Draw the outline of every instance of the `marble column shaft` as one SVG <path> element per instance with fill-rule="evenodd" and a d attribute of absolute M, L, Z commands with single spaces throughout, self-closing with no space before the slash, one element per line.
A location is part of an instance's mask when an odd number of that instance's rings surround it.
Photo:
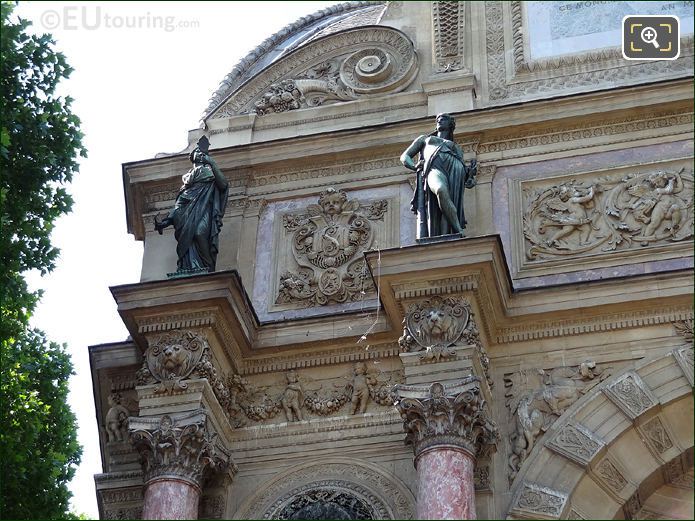
<path fill-rule="evenodd" d="M 201 493 L 200 488 L 188 482 L 169 478 L 152 481 L 147 484 L 144 495 L 143 514 L 143 519 L 152 520 L 175 519 L 198 519 L 198 509 Z"/>
<path fill-rule="evenodd" d="M 398 385 L 394 390 L 399 399 L 397 407 L 403 419 L 406 436 L 405 443 L 413 445 L 418 478 L 417 519 L 476 519 L 474 483 L 474 472 L 476 457 L 481 451 L 494 447 L 498 437 L 496 426 L 488 419 L 486 403 L 480 390 L 480 378 L 471 375 L 459 383 L 445 386 L 439 382 L 428 385 Z"/>

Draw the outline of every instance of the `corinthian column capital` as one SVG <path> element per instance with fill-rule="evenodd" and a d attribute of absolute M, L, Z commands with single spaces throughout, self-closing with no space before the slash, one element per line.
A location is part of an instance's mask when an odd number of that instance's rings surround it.
<path fill-rule="evenodd" d="M 197 411 L 183 416 L 175 417 L 165 415 L 160 418 L 130 418 L 130 439 L 140 452 L 146 484 L 159 480 L 183 480 L 201 490 L 205 472 L 213 470 L 226 471 L 230 465 L 230 455 L 217 441 L 217 435 L 209 431 L 205 411 Z"/>
<path fill-rule="evenodd" d="M 405 443 L 413 445 L 416 460 L 425 451 L 431 448 L 446 447 L 464 450 L 473 457 L 494 447 L 499 436 L 496 425 L 489 419 L 486 402 L 481 393 L 479 377 L 469 376 L 460 383 L 446 386 L 438 382 L 428 385 L 399 385 L 395 387 L 395 393 L 398 398 L 397 407 L 404 421 L 404 429 L 406 433 Z"/>

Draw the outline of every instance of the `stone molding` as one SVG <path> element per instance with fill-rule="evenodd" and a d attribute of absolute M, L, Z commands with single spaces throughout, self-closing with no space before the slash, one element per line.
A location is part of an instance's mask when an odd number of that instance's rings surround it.
<path fill-rule="evenodd" d="M 217 435 L 209 430 L 205 412 L 201 410 L 175 417 L 166 414 L 160 418 L 139 417 L 130 419 L 130 433 L 131 441 L 141 453 L 145 485 L 157 480 L 182 480 L 199 489 L 203 487 L 204 473 L 212 471 L 226 471 L 233 467 L 228 451 L 217 442 Z"/>
<path fill-rule="evenodd" d="M 398 400 L 396 406 L 404 421 L 404 429 L 406 433 L 405 444 L 413 446 L 416 462 L 422 452 L 432 448 L 448 446 L 463 450 L 473 457 L 494 450 L 499 437 L 496 426 L 489 417 L 486 401 L 482 396 L 479 377 L 471 376 L 457 384 L 445 386 L 440 383 L 434 383 L 430 385 L 397 385 L 394 390 Z"/>

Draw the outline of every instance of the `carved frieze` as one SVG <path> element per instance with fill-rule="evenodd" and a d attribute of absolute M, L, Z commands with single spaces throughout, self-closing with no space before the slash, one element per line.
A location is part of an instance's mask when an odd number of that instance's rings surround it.
<path fill-rule="evenodd" d="M 217 442 L 217 435 L 209 430 L 205 417 L 205 412 L 193 412 L 175 419 L 166 414 L 160 418 L 135 418 L 131 420 L 130 438 L 141 454 L 145 483 L 163 477 L 187 480 L 200 487 L 202 483 L 205 472 L 215 470 L 225 472 L 231 462 L 228 451 Z"/>
<path fill-rule="evenodd" d="M 366 205 L 348 197 L 344 191 L 330 188 L 321 194 L 317 204 L 309 205 L 306 212 L 283 215 L 283 225 L 286 236 L 290 234 L 292 253 L 297 268 L 285 270 L 280 276 L 276 304 L 296 304 L 305 307 L 361 300 L 374 289 L 372 279 L 361 254 L 371 247 L 375 237 L 373 222 L 382 220 L 388 208 L 388 200 L 378 200 Z"/>
<path fill-rule="evenodd" d="M 657 245 L 666 245 L 691 239 L 693 235 L 692 205 L 693 201 L 693 171 L 683 168 L 678 171 L 661 170 L 617 176 L 608 176 L 589 181 L 571 180 L 545 187 L 532 188 L 524 191 L 523 226 L 526 256 L 530 261 L 608 252 Z"/>
<path fill-rule="evenodd" d="M 395 29 L 383 26 L 368 26 L 349 30 L 321 38 L 307 44 L 274 63 L 234 93 L 225 104 L 213 114 L 212 118 L 224 118 L 239 114 L 254 112 L 260 115 L 356 99 L 365 95 L 400 92 L 412 82 L 418 71 L 418 58 L 412 43 L 405 34 Z"/>
<path fill-rule="evenodd" d="M 603 388 L 602 390 L 612 402 L 630 418 L 635 419 L 658 403 L 641 378 L 634 372 L 630 371 L 611 384 Z"/>
<path fill-rule="evenodd" d="M 579 424 L 568 423 L 560 428 L 552 437 L 545 442 L 545 446 L 558 453 L 582 465 L 587 465 L 605 444 L 587 429 Z"/>
<path fill-rule="evenodd" d="M 559 518 L 563 511 L 568 498 L 567 494 L 547 487 L 531 483 L 523 483 L 513 503 L 511 510 L 513 512 L 518 512 L 524 517 L 529 517 L 532 519 L 546 519 Z"/>
<path fill-rule="evenodd" d="M 610 375 L 611 367 L 598 367 L 595 362 L 588 360 L 577 366 L 556 368 L 551 370 L 537 369 L 504 375 L 506 405 L 508 409 L 510 421 L 509 430 L 512 434 L 509 441 L 508 470 L 509 483 L 513 482 L 521 466 L 537 442 L 564 411 L 582 396 Z"/>
<path fill-rule="evenodd" d="M 350 411 L 352 415 L 366 413 L 368 404 L 372 402 L 380 406 L 392 407 L 394 400 L 391 391 L 392 386 L 400 380 L 400 374 L 385 374 L 362 362 L 356 362 L 346 376 L 324 382 L 320 382 L 292 370 L 287 372 L 281 383 L 269 386 L 256 386 L 237 376 L 235 382 L 235 404 L 250 422 L 263 422 L 274 418 L 283 411 L 288 422 L 301 421 L 313 416 L 329 416 L 338 413 L 347 403 L 351 404 Z"/>
<path fill-rule="evenodd" d="M 434 72 L 450 72 L 464 68 L 464 46 L 465 24 L 465 2 L 435 1 L 432 4 L 434 67 Z"/>
<path fill-rule="evenodd" d="M 398 400 L 396 406 L 404 421 L 404 429 L 406 433 L 405 443 L 413 446 L 416 459 L 423 450 L 430 447 L 445 444 L 459 446 L 473 455 L 489 452 L 495 447 L 499 436 L 495 425 L 489 417 L 486 402 L 481 393 L 480 386 L 480 379 L 474 376 L 468 376 L 462 383 L 446 387 L 440 383 L 435 383 L 428 386 L 416 385 L 397 385 L 394 391 Z"/>

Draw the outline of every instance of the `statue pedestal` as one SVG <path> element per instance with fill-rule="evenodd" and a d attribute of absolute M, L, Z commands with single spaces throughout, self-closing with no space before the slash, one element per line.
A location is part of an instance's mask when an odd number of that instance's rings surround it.
<path fill-rule="evenodd" d="M 461 239 L 465 237 L 463 233 L 455 233 L 453 234 L 442 235 L 436 236 L 416 239 L 416 244 L 421 245 L 443 242 L 451 241 Z"/>

